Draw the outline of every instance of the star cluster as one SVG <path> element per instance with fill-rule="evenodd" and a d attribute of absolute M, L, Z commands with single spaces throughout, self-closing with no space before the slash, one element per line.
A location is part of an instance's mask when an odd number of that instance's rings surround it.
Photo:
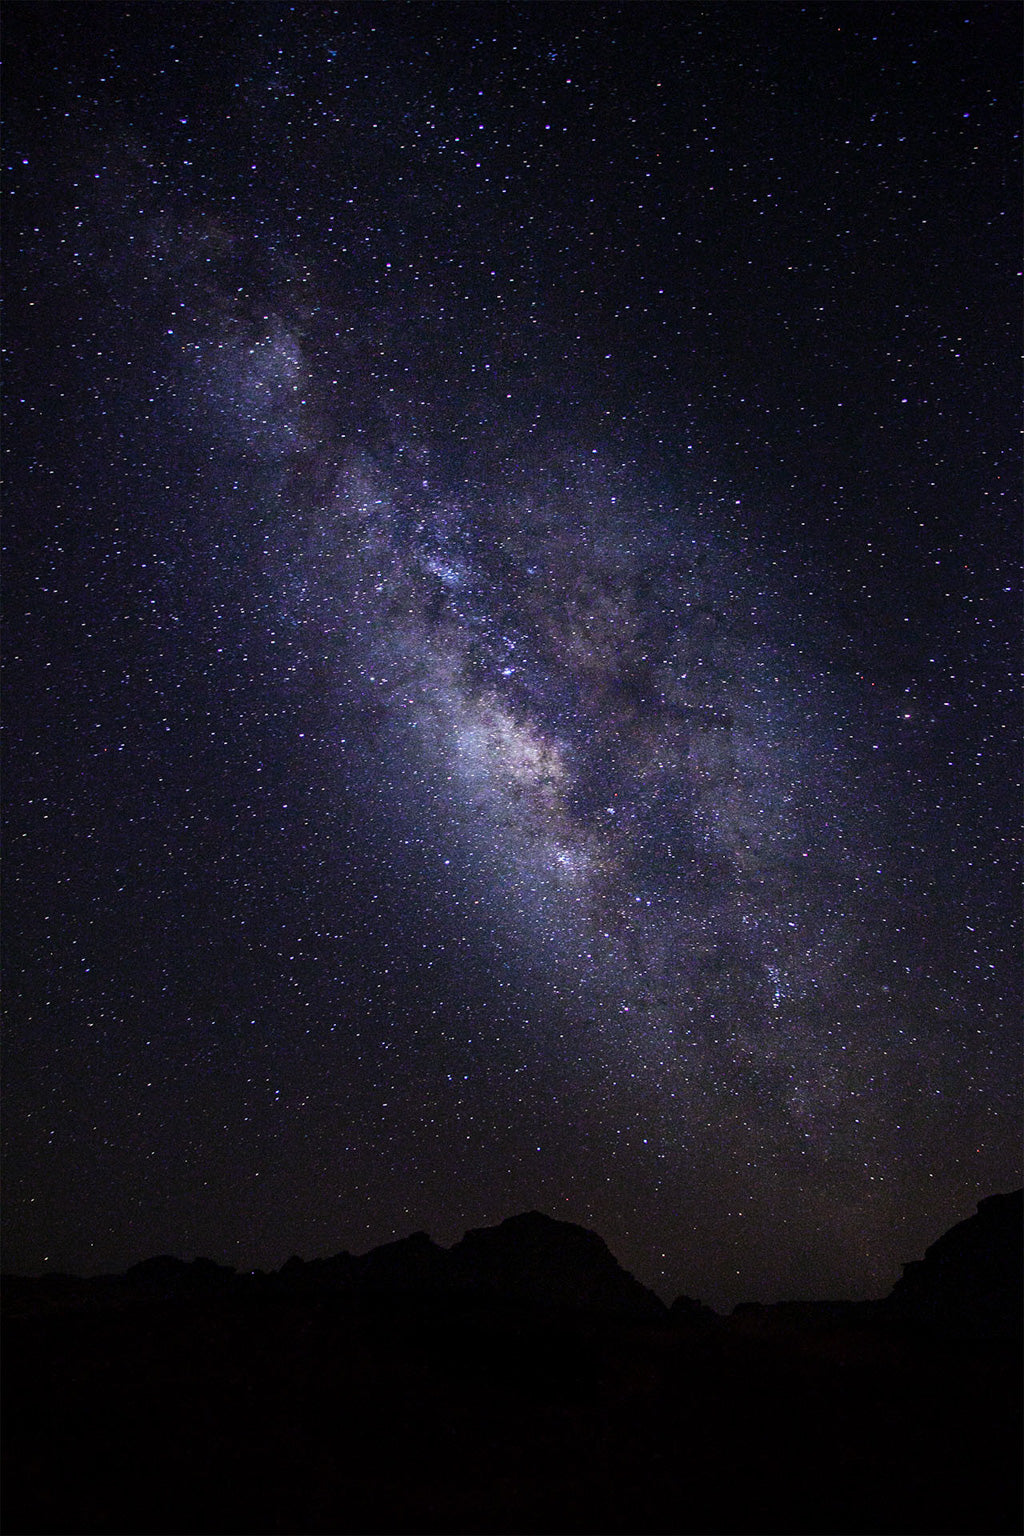
<path fill-rule="evenodd" d="M 15 9 L 9 30 L 18 80 L 8 104 L 9 354 L 8 670 L 9 1264 L 102 1269 L 166 1248 L 248 1265 L 369 1244 L 425 1226 L 438 1240 L 533 1205 L 596 1227 L 645 1283 L 714 1300 L 883 1290 L 922 1241 L 1017 1176 L 1015 742 L 1011 434 L 1016 88 L 1005 67 L 1009 7 L 312 7 L 109 6 Z"/>

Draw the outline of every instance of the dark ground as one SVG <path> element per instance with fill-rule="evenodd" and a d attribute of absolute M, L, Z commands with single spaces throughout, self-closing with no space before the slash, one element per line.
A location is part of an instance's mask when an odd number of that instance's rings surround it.
<path fill-rule="evenodd" d="M 533 1215 L 472 1235 L 447 1256 L 421 1236 L 356 1259 L 289 1265 L 276 1276 L 239 1276 L 213 1265 L 154 1259 L 122 1276 L 84 1282 L 61 1276 L 6 1282 L 6 1533 L 379 1533 L 830 1532 L 984 1536 L 1021 1530 L 1021 1350 L 1006 1323 L 1006 1232 L 1014 1245 L 1019 1197 L 997 1197 L 908 1267 L 915 1289 L 909 1303 L 812 1303 L 739 1308 L 727 1320 L 685 1300 L 668 1310 L 620 1269 L 594 1234 Z M 929 1298 L 954 1296 L 973 1336 L 928 1328 L 905 1315 L 927 1288 Z M 605 1311 L 523 1299 L 537 1283 L 604 1297 Z M 988 1270 L 964 1308 L 964 1274 L 981 1275 L 986 1251 Z"/>

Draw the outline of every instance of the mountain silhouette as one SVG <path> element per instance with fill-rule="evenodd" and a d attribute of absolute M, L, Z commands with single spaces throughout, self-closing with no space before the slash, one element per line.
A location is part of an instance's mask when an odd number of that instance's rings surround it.
<path fill-rule="evenodd" d="M 5 1530 L 16 1533 L 236 1534 L 357 1533 L 546 1533 L 860 1533 L 953 1536 L 1021 1530 L 1021 1194 L 992 1196 L 907 1266 L 889 1297 L 873 1302 L 808 1301 L 741 1306 L 724 1318 L 687 1296 L 667 1307 L 620 1266 L 597 1233 L 534 1211 L 470 1232 L 447 1250 L 420 1232 L 357 1256 L 347 1252 L 307 1262 L 294 1256 L 275 1273 L 240 1273 L 205 1259 L 149 1258 L 120 1275 L 5 1280 Z"/>
<path fill-rule="evenodd" d="M 293 1256 L 276 1273 L 243 1273 L 200 1257 L 190 1262 L 164 1255 L 141 1261 L 122 1275 L 83 1279 L 52 1274 L 32 1281 L 8 1276 L 6 1294 L 8 1310 L 99 1304 L 126 1305 L 248 1295 L 331 1296 L 335 1301 L 408 1300 L 442 1300 L 566 1310 L 609 1318 L 647 1322 L 663 1320 L 668 1311 L 660 1299 L 620 1266 L 599 1235 L 583 1227 L 533 1211 L 514 1216 L 495 1226 L 471 1230 L 450 1249 L 443 1249 L 421 1231 L 356 1256 L 346 1251 L 309 1262 Z"/>
<path fill-rule="evenodd" d="M 1024 1330 L 1024 1191 L 992 1195 L 979 1203 L 975 1214 L 951 1228 L 927 1249 L 923 1258 L 904 1265 L 902 1276 L 887 1299 L 884 1310 L 889 1318 L 960 1337 L 1019 1338 Z"/>
<path fill-rule="evenodd" d="M 534 1211 L 507 1219 L 498 1226 L 471 1230 L 448 1252 L 453 1273 L 465 1281 L 485 1289 L 501 1300 L 562 1307 L 639 1321 L 656 1321 L 664 1317 L 666 1309 L 660 1299 L 620 1266 L 597 1233 L 568 1222 L 556 1220 Z"/>

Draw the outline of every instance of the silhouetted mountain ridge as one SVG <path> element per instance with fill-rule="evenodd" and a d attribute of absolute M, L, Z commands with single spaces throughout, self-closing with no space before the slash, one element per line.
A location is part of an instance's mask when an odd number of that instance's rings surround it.
<path fill-rule="evenodd" d="M 740 1305 L 726 1318 L 683 1296 L 669 1309 L 618 1264 L 599 1235 L 533 1211 L 470 1232 L 446 1250 L 420 1232 L 357 1255 L 288 1261 L 278 1272 L 242 1274 L 208 1260 L 155 1256 L 114 1277 L 11 1279 L 5 1283 L 5 1530 L 22 1533 L 188 1536 L 357 1536 L 451 1536 L 745 1533 L 940 1536 L 1020 1531 L 1021 1379 L 1012 1323 L 1019 1325 L 1021 1194 L 994 1197 L 928 1248 L 884 1301 Z"/>
<path fill-rule="evenodd" d="M 275 1273 L 243 1273 L 202 1258 L 188 1262 L 166 1255 L 141 1261 L 120 1276 L 102 1276 L 89 1280 L 53 1275 L 34 1280 L 9 1279 L 9 1301 L 20 1301 L 25 1288 L 42 1288 L 54 1302 L 63 1294 L 70 1301 L 167 1300 L 250 1294 L 269 1294 L 364 1299 L 449 1300 L 571 1310 L 603 1317 L 642 1322 L 662 1321 L 668 1314 L 663 1302 L 618 1264 L 602 1239 L 589 1229 L 533 1211 L 510 1217 L 496 1226 L 473 1229 L 447 1250 L 421 1232 L 382 1245 L 358 1257 L 346 1251 L 309 1262 L 293 1256 Z"/>
<path fill-rule="evenodd" d="M 1024 1190 L 983 1198 L 973 1216 L 955 1225 L 928 1247 L 923 1258 L 903 1265 L 903 1274 L 885 1302 L 885 1317 L 891 1321 L 904 1322 L 958 1336 L 980 1337 L 1020 1337 L 1024 1328 L 1021 1279 L 1024 1272 Z"/>
<path fill-rule="evenodd" d="M 447 1250 L 420 1231 L 357 1256 L 345 1251 L 309 1262 L 293 1256 L 277 1271 L 243 1273 L 201 1257 L 189 1262 L 165 1255 L 144 1260 L 120 1275 L 84 1279 L 55 1275 L 28 1280 L 9 1276 L 5 1282 L 7 1309 L 39 1308 L 265 1294 L 345 1298 L 470 1302 L 554 1309 L 641 1323 L 710 1326 L 724 1319 L 695 1299 L 680 1295 L 669 1308 L 619 1264 L 597 1232 L 532 1210 L 510 1217 L 495 1226 L 472 1229 Z M 741 1303 L 731 1317 L 745 1328 L 817 1328 L 877 1323 L 921 1328 L 963 1337 L 1018 1337 L 1021 1331 L 1024 1254 L 1024 1191 L 982 1199 L 974 1215 L 957 1224 L 929 1246 L 923 1258 L 908 1263 L 889 1296 L 876 1301 L 784 1301 L 772 1304 Z"/>

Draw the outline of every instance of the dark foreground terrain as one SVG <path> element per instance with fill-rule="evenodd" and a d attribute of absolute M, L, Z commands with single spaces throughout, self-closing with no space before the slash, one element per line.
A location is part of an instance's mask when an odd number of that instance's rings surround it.
<path fill-rule="evenodd" d="M 727 1320 L 681 1298 L 670 1310 L 623 1271 L 593 1233 L 534 1214 L 515 1218 L 442 1251 L 421 1234 L 366 1255 L 287 1265 L 276 1275 L 239 1275 L 204 1261 L 150 1260 L 121 1276 L 84 1281 L 66 1277 L 6 1281 L 4 1530 L 8 1532 L 265 1533 L 871 1532 L 987 1535 L 1021 1530 L 1021 1196 L 996 1196 L 930 1248 L 884 1302 L 739 1307 Z"/>

